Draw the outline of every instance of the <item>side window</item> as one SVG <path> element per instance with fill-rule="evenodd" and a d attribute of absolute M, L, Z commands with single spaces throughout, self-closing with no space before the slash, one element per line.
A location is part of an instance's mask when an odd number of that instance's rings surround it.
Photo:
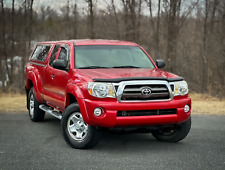
<path fill-rule="evenodd" d="M 63 47 L 61 47 L 61 50 L 58 57 L 59 60 L 63 60 L 67 61 L 67 50 Z"/>
<path fill-rule="evenodd" d="M 48 53 L 51 46 L 49 45 L 38 45 L 34 51 L 31 57 L 31 60 L 36 60 L 42 62 L 44 62 L 46 58 Z"/>
<path fill-rule="evenodd" d="M 54 48 L 49 61 L 49 65 L 52 66 L 52 64 L 55 59 L 60 46 L 58 45 L 57 44 Z"/>

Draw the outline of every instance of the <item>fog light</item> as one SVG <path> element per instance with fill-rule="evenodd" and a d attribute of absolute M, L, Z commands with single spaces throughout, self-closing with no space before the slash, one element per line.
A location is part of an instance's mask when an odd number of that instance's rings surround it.
<path fill-rule="evenodd" d="M 98 107 L 99 108 L 95 108 L 94 111 L 95 116 L 100 116 L 102 114 L 103 110 L 102 109 Z"/>
<path fill-rule="evenodd" d="M 190 106 L 189 105 L 185 105 L 184 110 L 185 113 L 188 113 L 190 110 Z"/>

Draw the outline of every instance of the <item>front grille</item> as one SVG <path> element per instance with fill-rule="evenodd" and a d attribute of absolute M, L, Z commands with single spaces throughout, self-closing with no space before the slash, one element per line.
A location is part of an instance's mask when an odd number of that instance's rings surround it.
<path fill-rule="evenodd" d="M 176 114 L 177 112 L 177 110 L 175 109 L 160 109 L 158 110 L 143 110 L 127 111 L 118 111 L 117 114 L 118 117 L 122 117 L 137 116 L 147 116 L 162 115 L 167 115 Z"/>
<path fill-rule="evenodd" d="M 166 85 L 164 84 L 150 84 L 148 85 L 145 84 L 141 85 L 126 85 L 123 91 L 123 93 L 121 97 L 121 101 L 129 101 L 138 100 L 142 101 L 147 100 L 165 100 L 170 99 L 170 94 L 168 89 Z M 150 93 L 148 94 L 143 94 L 143 89 L 149 89 L 150 91 Z"/>

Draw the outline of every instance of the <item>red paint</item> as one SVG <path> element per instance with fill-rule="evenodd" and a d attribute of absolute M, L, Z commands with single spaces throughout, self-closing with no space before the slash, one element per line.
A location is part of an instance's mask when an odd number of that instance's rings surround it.
<path fill-rule="evenodd" d="M 157 69 L 126 69 L 122 68 L 124 69 L 80 69 L 75 72 L 81 75 L 85 75 L 90 78 L 111 79 L 115 78 L 132 77 L 156 77 L 171 78 L 175 78 L 179 77 L 173 74 Z"/>

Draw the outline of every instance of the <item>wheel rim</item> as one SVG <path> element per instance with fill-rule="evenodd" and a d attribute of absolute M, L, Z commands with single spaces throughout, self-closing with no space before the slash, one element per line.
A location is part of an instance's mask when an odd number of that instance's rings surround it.
<path fill-rule="evenodd" d="M 80 112 L 76 112 L 72 114 L 71 114 L 68 120 L 67 125 L 67 129 L 69 133 L 70 136 L 74 139 L 80 141 L 85 139 L 88 133 L 88 126 L 83 120 L 82 116 Z"/>
<path fill-rule="evenodd" d="M 31 118 L 35 117 L 34 116 L 34 96 L 35 95 L 31 94 L 30 99 L 29 105 L 30 105 L 29 113 Z"/>

